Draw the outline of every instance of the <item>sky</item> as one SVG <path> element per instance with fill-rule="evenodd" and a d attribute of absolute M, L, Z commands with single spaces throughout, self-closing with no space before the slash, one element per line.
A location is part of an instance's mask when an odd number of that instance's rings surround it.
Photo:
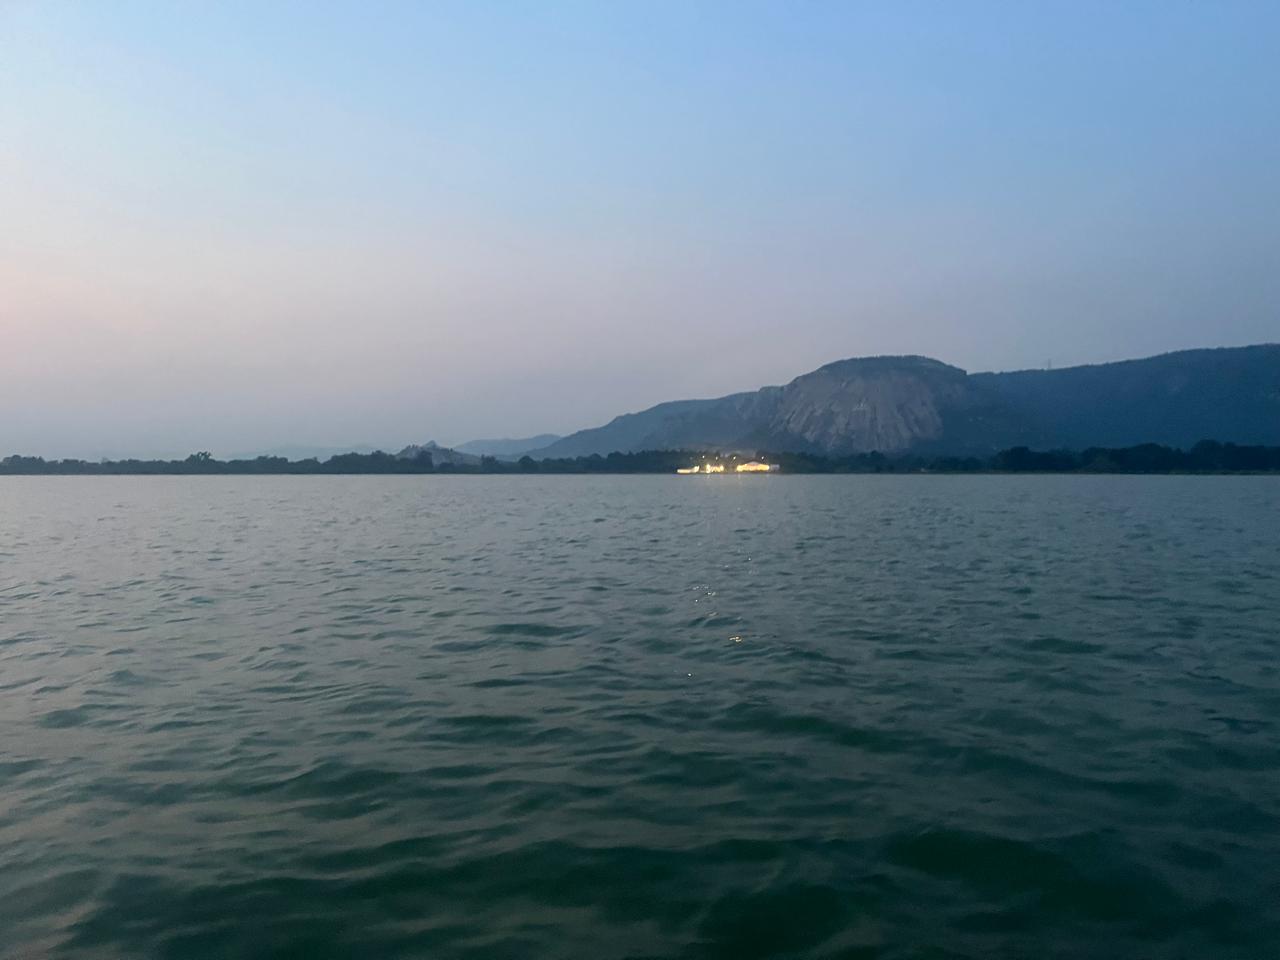
<path fill-rule="evenodd" d="M 304 446 L 376 446 L 574 431 L 668 399 L 716 395 L 781 382 L 840 357 L 923 353 L 974 371 L 1107 361 L 1185 348 L 1280 341 L 1280 2 L 732 2 L 348 3 L 0 0 L 0 452 L 64 456 L 225 454 Z"/>

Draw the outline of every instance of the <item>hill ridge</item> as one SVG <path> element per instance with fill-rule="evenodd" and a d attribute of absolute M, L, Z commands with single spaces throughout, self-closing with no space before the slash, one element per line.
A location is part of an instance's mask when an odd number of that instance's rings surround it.
<path fill-rule="evenodd" d="M 710 398 L 666 401 L 640 411 L 621 414 L 601 426 L 579 431 L 530 453 L 535 459 L 657 449 L 725 448 L 839 454 L 878 451 L 884 453 L 986 453 L 1021 444 L 1043 447 L 1121 446 L 1149 442 L 1186 446 L 1208 435 L 1238 443 L 1280 444 L 1280 343 L 1238 347 L 1197 348 L 1132 359 L 1043 370 L 971 373 L 935 358 L 914 354 L 843 358 L 823 365 L 782 384 Z"/>

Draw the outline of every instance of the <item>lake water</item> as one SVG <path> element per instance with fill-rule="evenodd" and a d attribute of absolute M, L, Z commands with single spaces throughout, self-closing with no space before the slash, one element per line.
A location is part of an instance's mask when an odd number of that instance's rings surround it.
<path fill-rule="evenodd" d="M 1280 479 L 1262 477 L 639 477 L 0 478 L 0 956 L 426 958 L 810 957 L 1273 958 L 1280 926 Z"/>

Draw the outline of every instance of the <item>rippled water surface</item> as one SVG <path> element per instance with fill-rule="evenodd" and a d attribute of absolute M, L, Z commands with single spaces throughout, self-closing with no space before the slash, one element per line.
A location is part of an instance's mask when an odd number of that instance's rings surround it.
<path fill-rule="evenodd" d="M 1270 478 L 932 477 L 448 477 L 192 478 L 0 478 L 0 956 L 277 957 L 1275 957 L 1280 931 L 1280 481 Z"/>

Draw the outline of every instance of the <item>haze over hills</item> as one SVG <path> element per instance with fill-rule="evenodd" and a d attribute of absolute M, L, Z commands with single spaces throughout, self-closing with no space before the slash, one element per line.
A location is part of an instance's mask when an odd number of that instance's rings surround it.
<path fill-rule="evenodd" d="M 394 455 L 398 458 L 411 460 L 424 455 L 430 455 L 433 464 L 437 467 L 446 464 L 465 466 L 475 466 L 480 464 L 481 460 L 480 456 L 461 452 L 455 448 L 444 447 L 432 440 L 421 444 L 411 444 L 403 448 Z"/>
<path fill-rule="evenodd" d="M 919 355 L 839 360 L 780 385 L 713 399 L 673 401 L 615 419 L 601 427 L 580 431 L 530 453 L 535 458 L 569 457 L 655 449 L 731 449 L 844 454 L 861 452 L 982 454 L 1022 444 L 1042 448 L 1159 443 L 1185 448 L 1204 438 L 1247 444 L 1280 444 L 1280 344 L 1192 350 L 1141 359 L 1063 369 L 974 374 Z"/>
<path fill-rule="evenodd" d="M 545 447 L 561 439 L 559 434 L 546 433 L 526 438 L 479 439 L 456 445 L 454 449 L 463 453 L 475 455 L 490 455 L 502 458 L 507 457 L 516 458 L 530 451 Z"/>
<path fill-rule="evenodd" d="M 248 451 L 235 451 L 224 454 L 227 459 L 253 459 L 257 457 L 283 457 L 290 460 L 300 460 L 312 458 L 324 460 L 332 456 L 348 453 L 370 454 L 379 448 L 375 445 L 366 443 L 361 443 L 344 446 L 332 445 L 323 446 L 298 444 L 284 444 Z M 187 454 L 174 452 L 173 456 L 184 456 Z"/>

